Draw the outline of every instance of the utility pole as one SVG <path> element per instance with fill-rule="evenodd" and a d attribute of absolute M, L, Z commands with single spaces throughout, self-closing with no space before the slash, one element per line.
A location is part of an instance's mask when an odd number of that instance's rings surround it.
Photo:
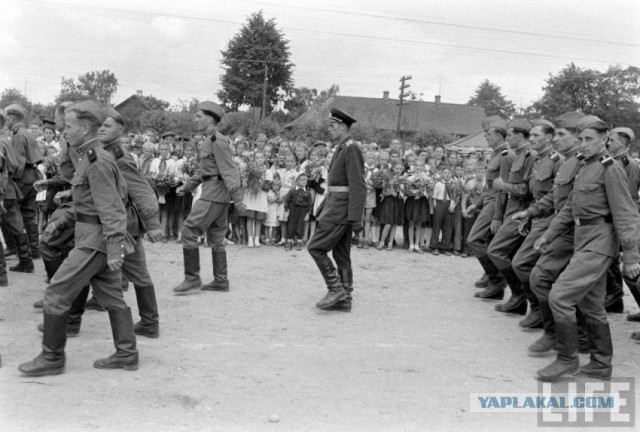
<path fill-rule="evenodd" d="M 265 119 L 266 114 L 267 100 L 267 96 L 268 74 L 268 65 L 265 61 L 264 68 L 264 79 L 263 88 L 262 103 L 261 118 L 260 116 L 261 121 Z"/>
<path fill-rule="evenodd" d="M 401 82 L 399 100 L 399 105 L 397 125 L 397 134 L 399 137 L 400 133 L 403 105 L 409 103 L 403 100 L 410 95 L 404 91 L 411 86 L 405 82 L 412 79 L 412 75 L 408 75 L 402 77 L 399 81 Z"/>

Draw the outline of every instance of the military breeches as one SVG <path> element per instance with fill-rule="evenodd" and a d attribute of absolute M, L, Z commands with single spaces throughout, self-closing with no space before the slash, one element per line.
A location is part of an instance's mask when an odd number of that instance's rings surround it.
<path fill-rule="evenodd" d="M 23 197 L 19 202 L 20 213 L 21 213 L 23 222 L 25 226 L 33 225 L 37 225 L 36 214 L 37 214 L 36 197 L 37 193 L 35 189 L 32 184 L 24 183 L 18 183 Z"/>
<path fill-rule="evenodd" d="M 522 244 L 525 238 L 519 234 L 518 229 L 519 223 L 514 221 L 510 217 L 506 217 L 504 223 L 491 241 L 486 253 L 499 270 L 507 270 L 511 269 L 511 262 L 512 258 L 516 253 Z"/>
<path fill-rule="evenodd" d="M 224 241 L 228 226 L 227 222 L 229 203 L 218 203 L 200 199 L 195 202 L 187 219 L 184 223 L 182 235 L 183 247 L 186 249 L 194 249 L 199 247 L 198 237 L 206 233 L 208 243 L 213 251 L 224 252 Z"/>
<path fill-rule="evenodd" d="M 44 311 L 49 314 L 60 315 L 67 313 L 73 302 L 85 286 L 91 283 L 95 295 L 99 303 L 107 310 L 116 310 L 128 308 L 123 297 L 121 282 L 122 271 L 110 271 L 107 266 L 107 255 L 101 252 L 84 248 L 74 248 L 56 272 L 45 291 L 44 306 Z"/>
<path fill-rule="evenodd" d="M 574 230 L 572 229 L 559 236 L 550 243 L 538 259 L 536 264 L 531 272 L 529 281 L 532 292 L 536 295 L 539 301 L 548 303 L 549 293 L 558 278 L 568 265 L 574 251 Z"/>
<path fill-rule="evenodd" d="M 474 223 L 468 236 L 467 244 L 472 253 L 477 257 L 482 257 L 487 255 L 487 250 L 490 242 L 493 237 L 491 230 L 491 225 L 495 210 L 495 201 L 491 201 L 486 203 Z"/>
<path fill-rule="evenodd" d="M 307 247 L 308 251 L 321 270 L 320 263 L 328 260 L 328 252 L 331 251 L 337 267 L 338 271 L 351 269 L 351 262 L 350 255 L 352 230 L 350 224 L 338 224 L 330 222 L 318 221 L 317 228 L 312 238 Z"/>
<path fill-rule="evenodd" d="M 4 205 L 6 212 L 2 217 L 2 221 L 6 228 L 7 234 L 11 236 L 16 237 L 21 234 L 25 233 L 24 225 L 23 220 L 18 204 L 17 200 L 5 200 Z"/>
<path fill-rule="evenodd" d="M 134 252 L 125 256 L 122 267 L 123 276 L 131 282 L 137 287 L 149 287 L 154 286 L 148 270 L 146 260 L 146 256 L 143 244 L 142 238 L 141 236 L 136 238 Z"/>

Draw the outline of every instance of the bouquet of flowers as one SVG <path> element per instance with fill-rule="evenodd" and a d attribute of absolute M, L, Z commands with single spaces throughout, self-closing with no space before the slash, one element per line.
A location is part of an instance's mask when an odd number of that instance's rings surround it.
<path fill-rule="evenodd" d="M 46 178 L 51 178 L 57 175 L 59 166 L 58 159 L 52 156 L 46 156 L 42 162 L 44 169 L 44 173 Z"/>
<path fill-rule="evenodd" d="M 401 178 L 402 191 L 405 196 L 409 196 L 418 198 L 423 195 L 426 187 L 427 179 L 426 175 L 417 174 L 413 174 L 408 176 Z"/>
<path fill-rule="evenodd" d="M 285 157 L 283 153 L 276 153 L 278 154 L 274 154 L 270 159 L 270 162 L 278 169 L 283 168 L 285 165 Z"/>
<path fill-rule="evenodd" d="M 425 183 L 425 196 L 429 198 L 431 198 L 433 195 L 435 184 L 438 180 L 438 177 L 435 175 L 431 175 L 433 176 L 428 176 Z"/>
<path fill-rule="evenodd" d="M 464 190 L 464 183 L 462 179 L 456 178 L 452 178 L 447 186 L 450 200 L 455 201 L 461 201 Z"/>
<path fill-rule="evenodd" d="M 165 203 L 165 195 L 170 192 L 171 189 L 177 186 L 175 178 L 172 174 L 159 174 L 151 179 L 151 185 L 154 190 L 158 195 L 159 198 L 158 201 L 161 205 Z"/>
<path fill-rule="evenodd" d="M 320 178 L 322 175 L 322 168 L 324 167 L 325 163 L 324 159 L 319 159 L 315 162 L 308 161 L 305 166 L 305 173 L 310 180 L 314 180 Z"/>
<path fill-rule="evenodd" d="M 249 192 L 253 195 L 257 195 L 261 188 L 265 176 L 266 168 L 263 164 L 259 164 L 255 162 L 249 162 L 244 171 L 244 175 L 246 179 L 246 186 Z"/>
<path fill-rule="evenodd" d="M 188 177 L 194 177 L 197 173 L 199 169 L 199 165 L 197 159 L 194 157 L 190 159 L 187 159 L 182 163 L 181 168 L 181 172 Z"/>
<path fill-rule="evenodd" d="M 374 188 L 378 189 L 382 189 L 384 186 L 387 181 L 388 183 L 389 172 L 386 170 L 380 169 L 378 170 L 373 172 L 370 178 L 372 184 Z"/>

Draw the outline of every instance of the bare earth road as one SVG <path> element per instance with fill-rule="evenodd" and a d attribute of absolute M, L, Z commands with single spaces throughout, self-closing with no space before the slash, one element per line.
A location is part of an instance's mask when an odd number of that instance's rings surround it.
<path fill-rule="evenodd" d="M 141 363 L 138 372 L 96 370 L 92 362 L 113 352 L 107 313 L 87 311 L 80 336 L 68 340 L 66 373 L 55 377 L 27 378 L 18 374 L 17 365 L 39 354 L 41 335 L 35 330 L 43 315 L 30 307 L 44 290 L 42 262 L 33 275 L 10 274 L 10 287 L 0 289 L 0 350 L 3 365 L 0 369 L 0 431 L 428 431 L 432 430 L 517 431 L 538 430 L 536 414 L 491 414 L 470 412 L 470 393 L 537 393 L 534 372 L 552 360 L 527 357 L 525 348 L 541 335 L 519 331 L 516 317 L 493 311 L 494 304 L 473 298 L 473 280 L 481 274 L 476 259 L 412 254 L 397 248 L 394 252 L 353 249 L 355 284 L 354 310 L 351 314 L 318 311 L 313 305 L 324 293 L 323 282 L 306 250 L 286 253 L 281 248 L 228 246 L 231 292 L 227 293 L 201 293 L 186 297 L 173 297 L 171 289 L 182 280 L 181 245 L 171 243 L 148 246 L 148 260 L 156 284 L 161 318 L 161 336 L 158 340 L 138 338 Z M 624 314 L 610 315 L 615 350 L 614 375 L 640 377 L 640 346 L 629 341 L 629 332 L 640 329 L 625 322 Z M 205 280 L 211 276 L 210 249 L 200 248 Z M 135 296 L 132 290 L 124 294 L 137 319 Z M 625 296 L 626 305 L 633 305 L 632 298 Z"/>

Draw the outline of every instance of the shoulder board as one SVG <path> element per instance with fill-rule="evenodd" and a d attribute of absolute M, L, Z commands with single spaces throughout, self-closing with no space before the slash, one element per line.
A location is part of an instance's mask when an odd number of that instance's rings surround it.
<path fill-rule="evenodd" d="M 611 165 L 613 162 L 614 164 L 614 160 L 611 156 L 605 155 L 603 155 L 600 159 L 600 161 L 605 167 Z"/>
<path fill-rule="evenodd" d="M 627 156 L 626 155 L 622 157 L 621 160 L 623 162 L 624 166 L 627 166 L 629 164 L 629 160 Z"/>
<path fill-rule="evenodd" d="M 509 153 L 510 152 L 506 149 L 502 151 L 501 154 L 503 156 L 507 156 Z"/>
<path fill-rule="evenodd" d="M 347 147 L 351 145 L 354 144 L 354 141 L 350 139 L 345 143 L 346 148 Z"/>
<path fill-rule="evenodd" d="M 525 153 L 525 157 L 528 157 L 532 155 L 530 154 L 532 154 L 530 150 L 527 150 Z"/>
<path fill-rule="evenodd" d="M 577 158 L 575 159 L 581 160 L 581 161 L 585 159 L 585 157 L 581 152 L 577 152 L 579 153 L 576 153 L 575 157 Z"/>
<path fill-rule="evenodd" d="M 559 160 L 560 159 L 560 155 L 558 153 L 554 152 L 550 155 L 550 157 L 551 161 L 555 162 Z"/>
<path fill-rule="evenodd" d="M 121 147 L 119 146 L 115 146 L 113 150 L 114 156 L 118 159 L 124 156 L 124 153 Z"/>
<path fill-rule="evenodd" d="M 97 155 L 95 151 L 95 150 L 92 149 L 87 152 L 87 157 L 90 162 L 95 162 L 93 161 L 97 160 Z"/>

